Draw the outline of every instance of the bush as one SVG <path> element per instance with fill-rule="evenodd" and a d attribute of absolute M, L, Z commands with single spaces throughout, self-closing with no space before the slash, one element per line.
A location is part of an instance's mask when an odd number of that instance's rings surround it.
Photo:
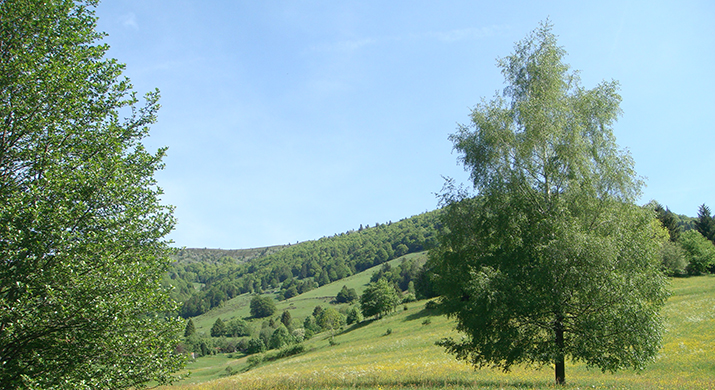
<path fill-rule="evenodd" d="M 266 350 L 266 346 L 262 339 L 258 338 L 253 338 L 248 341 L 246 351 L 247 354 L 252 354 L 261 353 L 265 351 Z"/>
<path fill-rule="evenodd" d="M 345 324 L 345 316 L 344 316 L 334 308 L 330 308 L 323 310 L 320 314 L 320 316 L 317 320 L 318 325 L 324 330 L 333 330 L 338 329 Z"/>
<path fill-rule="evenodd" d="M 687 253 L 679 243 L 668 241 L 663 243 L 661 251 L 662 261 L 662 268 L 665 274 L 669 276 L 681 276 L 685 275 L 688 264 L 686 257 Z"/>
<path fill-rule="evenodd" d="M 275 360 L 291 356 L 302 353 L 306 350 L 303 344 L 294 344 L 281 349 L 274 354 L 267 356 L 265 360 Z"/>
<path fill-rule="evenodd" d="M 270 338 L 269 345 L 269 349 L 278 349 L 290 344 L 295 340 L 286 327 L 282 323 L 273 332 Z"/>
<path fill-rule="evenodd" d="M 261 318 L 268 317 L 274 314 L 276 310 L 275 304 L 271 298 L 266 296 L 255 296 L 250 303 L 250 312 L 253 317 L 257 318 Z"/>
<path fill-rule="evenodd" d="M 359 311 L 357 307 L 353 307 L 347 312 L 346 323 L 347 325 L 351 325 L 355 323 L 360 323 L 358 322 L 362 321 L 362 316 L 360 310 Z"/>
<path fill-rule="evenodd" d="M 715 266 L 715 246 L 706 238 L 701 234 L 694 230 L 690 230 L 681 234 L 680 243 L 688 255 L 689 259 L 688 267 L 686 267 L 688 274 L 693 275 L 699 275 L 707 273 L 711 267 Z"/>
<path fill-rule="evenodd" d="M 357 300 L 358 296 L 356 290 L 353 288 L 348 289 L 347 286 L 344 285 L 341 290 L 337 295 L 335 299 L 337 303 L 351 303 Z"/>

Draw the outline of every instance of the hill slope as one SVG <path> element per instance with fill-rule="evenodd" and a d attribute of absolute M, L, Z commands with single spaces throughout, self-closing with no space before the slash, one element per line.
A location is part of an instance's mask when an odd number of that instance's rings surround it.
<path fill-rule="evenodd" d="M 407 308 L 377 321 L 365 321 L 334 334 L 334 343 L 329 343 L 330 334 L 321 334 L 305 343 L 306 353 L 266 363 L 249 369 L 249 357 L 230 358 L 228 353 L 199 359 L 187 367 L 198 381 L 238 372 L 239 374 L 195 385 L 176 385 L 170 389 L 226 389 L 379 388 L 552 388 L 552 367 L 541 369 L 520 366 L 509 373 L 488 369 L 475 370 L 456 360 L 433 343 L 440 338 L 454 335 L 453 322 L 433 311 L 426 310 L 424 301 L 407 304 Z M 566 373 L 568 383 L 581 388 L 676 389 L 700 389 L 715 388 L 715 311 L 715 276 L 672 279 L 673 294 L 665 307 L 666 329 L 663 348 L 656 361 L 641 373 L 626 371 L 611 375 L 588 369 L 581 364 L 568 363 Z M 318 298 L 337 286 L 325 286 L 312 292 Z M 288 308 L 292 304 L 299 310 L 300 296 L 286 302 Z"/>
<path fill-rule="evenodd" d="M 186 249 L 178 251 L 177 261 L 169 271 L 165 283 L 174 287 L 174 298 L 183 304 L 180 314 L 185 318 L 197 316 L 241 294 L 280 289 L 282 300 L 347 277 L 404 255 L 423 251 L 436 245 L 440 210 L 436 210 L 399 221 L 365 228 L 315 240 L 287 246 L 238 251 Z M 207 261 L 198 261 L 204 257 Z"/>

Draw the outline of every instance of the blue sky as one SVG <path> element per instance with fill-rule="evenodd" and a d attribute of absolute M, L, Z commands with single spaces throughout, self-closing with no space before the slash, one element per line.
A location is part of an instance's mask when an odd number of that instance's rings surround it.
<path fill-rule="evenodd" d="M 177 228 L 170 236 L 178 247 L 247 248 L 306 241 L 368 225 L 398 220 L 436 208 L 445 175 L 466 183 L 467 178 L 447 137 L 468 120 L 469 111 L 484 97 L 490 99 L 505 86 L 495 59 L 511 54 L 514 45 L 548 17 L 568 55 L 565 61 L 581 72 L 582 84 L 590 89 L 603 80 L 619 80 L 624 114 L 614 128 L 617 142 L 633 154 L 638 174 L 647 179 L 641 204 L 654 198 L 677 213 L 695 216 L 702 202 L 715 209 L 713 161 L 715 98 L 715 3 L 708 1 L 549 1 L 545 2 L 481 1 L 320 1 L 106 0 L 97 8 L 99 30 L 108 33 L 109 55 L 128 65 L 125 72 L 141 94 L 159 87 L 162 95 L 159 119 L 145 143 L 150 148 L 169 147 L 165 170 L 156 174 L 166 202 L 176 206 Z"/>

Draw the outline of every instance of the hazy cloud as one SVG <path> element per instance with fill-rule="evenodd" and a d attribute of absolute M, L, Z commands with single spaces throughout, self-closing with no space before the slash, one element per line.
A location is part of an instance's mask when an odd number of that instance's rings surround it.
<path fill-rule="evenodd" d="M 431 32 L 426 34 L 426 36 L 440 40 L 440 41 L 451 42 L 466 40 L 477 40 L 496 35 L 502 32 L 506 28 L 499 26 L 491 26 L 489 27 L 474 27 L 438 32 Z"/>
<path fill-rule="evenodd" d="M 121 23 L 125 28 L 130 28 L 134 30 L 139 30 L 139 28 L 136 16 L 134 13 L 128 13 L 130 14 L 125 14 L 120 17 Z"/>

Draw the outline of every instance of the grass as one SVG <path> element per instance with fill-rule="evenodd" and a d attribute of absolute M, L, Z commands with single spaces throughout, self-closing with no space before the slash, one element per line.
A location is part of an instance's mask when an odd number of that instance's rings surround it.
<path fill-rule="evenodd" d="M 346 305 L 331 305 L 330 303 L 335 297 L 344 285 L 350 288 L 354 288 L 358 294 L 361 294 L 368 284 L 373 273 L 383 266 L 379 265 L 362 272 L 310 291 L 287 300 L 276 303 L 276 314 L 280 315 L 284 310 L 289 310 L 295 324 L 300 324 L 308 316 L 312 314 L 314 308 L 319 305 L 325 308 L 329 306 L 339 308 Z M 224 322 L 236 318 L 242 318 L 254 323 L 254 327 L 260 328 L 260 324 L 264 319 L 254 320 L 250 317 L 250 301 L 252 297 L 250 294 L 243 294 L 226 302 L 219 307 L 192 319 L 198 333 L 210 334 L 210 329 L 219 316 Z M 420 261 L 426 260 L 426 252 L 405 255 L 389 262 L 392 267 L 397 267 L 404 259 L 414 259 Z M 276 296 L 272 293 L 267 293 L 271 298 Z"/>
<path fill-rule="evenodd" d="M 518 367 L 508 373 L 490 369 L 475 370 L 456 360 L 434 344 L 437 339 L 455 334 L 452 320 L 425 310 L 424 301 L 408 304 L 406 311 L 400 306 L 398 311 L 380 320 L 364 322 L 334 335 L 335 346 L 328 342 L 329 334 L 321 334 L 306 343 L 306 353 L 268 363 L 249 369 L 246 358 L 232 359 L 217 356 L 199 359 L 188 368 L 195 372 L 193 380 L 212 377 L 207 372 L 225 372 L 227 367 L 240 374 L 201 383 L 182 383 L 169 388 L 173 390 L 286 389 L 346 389 L 351 388 L 374 389 L 429 389 L 436 388 L 459 389 L 473 388 L 488 389 L 541 389 L 564 388 L 553 384 L 553 368 Z M 566 364 L 567 389 L 715 389 L 715 276 L 704 276 L 672 280 L 673 294 L 665 308 L 666 330 L 663 347 L 655 362 L 641 372 L 624 371 L 614 374 L 604 374 L 597 370 L 590 370 L 580 364 Z"/>

